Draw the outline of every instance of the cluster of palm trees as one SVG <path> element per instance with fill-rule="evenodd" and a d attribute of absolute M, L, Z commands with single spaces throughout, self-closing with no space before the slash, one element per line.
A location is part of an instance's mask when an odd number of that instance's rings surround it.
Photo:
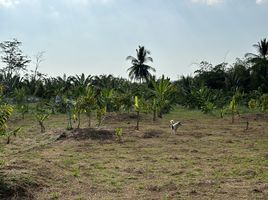
<path fill-rule="evenodd" d="M 22 110 L 28 109 L 23 102 L 25 99 L 29 102 L 45 99 L 46 101 L 53 102 L 57 96 L 73 100 L 80 103 L 82 111 L 89 109 L 86 100 L 90 90 L 93 91 L 95 101 L 98 108 L 105 108 L 107 112 L 123 110 L 129 111 L 133 108 L 135 95 L 142 99 L 144 110 L 152 112 L 154 121 L 158 115 L 161 118 L 164 113 L 169 112 L 173 105 L 180 104 L 190 107 L 208 110 L 226 105 L 230 100 L 235 92 L 239 91 L 245 95 L 245 104 L 252 98 L 260 98 L 263 94 L 268 92 L 268 41 L 264 39 L 253 46 L 257 49 L 257 54 L 247 53 L 244 59 L 238 59 L 232 66 L 226 63 L 222 63 L 214 66 L 207 62 L 200 62 L 200 69 L 195 72 L 195 76 L 182 77 L 178 80 L 173 82 L 163 76 L 157 79 L 152 74 L 156 70 L 149 64 L 153 62 L 150 51 L 143 46 L 139 46 L 136 50 L 136 56 L 127 56 L 126 60 L 130 61 L 131 65 L 127 70 L 130 80 L 110 75 L 93 76 L 84 74 L 66 77 L 66 75 L 55 77 L 47 77 L 35 70 L 34 74 L 22 77 L 18 72 L 20 63 L 23 63 L 22 69 L 25 70 L 25 65 L 30 62 L 22 53 L 20 50 L 14 50 L 15 46 L 21 44 L 17 41 L 1 43 L 1 48 L 6 50 L 5 55 L 1 58 L 8 58 L 7 54 L 11 51 L 14 56 L 11 63 L 6 59 L 2 61 L 8 65 L 5 69 L 10 69 L 8 74 L 6 70 L 2 69 L 0 73 L 0 84 L 4 86 L 4 95 L 6 99 L 10 99 L 20 105 Z M 15 66 L 16 68 L 16 73 L 12 73 Z M 18 97 L 23 93 L 26 97 Z M 80 116 L 80 112 L 78 108 L 77 114 Z M 8 48 L 10 44 L 12 48 Z"/>
<path fill-rule="evenodd" d="M 246 105 L 250 99 L 258 100 L 266 93 L 268 93 L 268 42 L 266 39 L 262 39 L 261 41 L 253 45 L 256 48 L 257 54 L 249 53 L 245 54 L 245 57 L 241 59 L 237 59 L 233 65 L 228 65 L 228 63 L 221 63 L 214 66 L 208 62 L 202 61 L 199 66 L 199 69 L 195 71 L 195 76 L 182 77 L 175 83 L 180 87 L 182 99 L 180 103 L 189 107 L 195 107 L 199 108 L 204 107 L 205 103 L 212 102 L 218 107 L 221 107 L 231 100 L 233 95 L 238 91 L 243 94 L 243 104 Z"/>

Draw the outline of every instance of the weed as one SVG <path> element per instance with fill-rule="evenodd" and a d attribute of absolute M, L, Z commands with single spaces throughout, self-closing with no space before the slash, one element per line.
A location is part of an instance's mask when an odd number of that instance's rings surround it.
<path fill-rule="evenodd" d="M 75 168 L 73 169 L 72 170 L 72 175 L 75 177 L 80 177 L 80 169 L 76 168 Z"/>

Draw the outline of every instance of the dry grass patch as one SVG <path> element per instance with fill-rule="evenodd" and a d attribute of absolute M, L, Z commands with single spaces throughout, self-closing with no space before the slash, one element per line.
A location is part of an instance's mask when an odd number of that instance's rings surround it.
<path fill-rule="evenodd" d="M 267 199 L 268 193 L 268 156 L 267 152 L 268 146 L 268 121 L 258 118 L 250 123 L 250 129 L 246 131 L 243 118 L 234 124 L 230 124 L 230 118 L 219 119 L 212 116 L 208 116 L 196 111 L 187 111 L 183 109 L 174 112 L 154 124 L 150 116 L 142 116 L 139 132 L 135 130 L 136 119 L 134 114 L 111 114 L 105 119 L 104 124 L 100 129 L 94 128 L 86 128 L 86 120 L 82 122 L 82 129 L 75 129 L 71 131 L 65 131 L 65 115 L 52 115 L 48 121 L 48 131 L 40 135 L 38 124 L 34 124 L 31 117 L 27 116 L 25 121 L 16 121 L 16 125 L 23 125 L 23 133 L 13 140 L 11 145 L 5 147 L 0 156 L 6 162 L 2 169 L 5 173 L 2 181 L 11 188 L 9 180 L 13 177 L 28 177 L 13 180 L 23 188 L 13 199 L 82 199 L 233 199 Z M 168 126 L 171 119 L 180 120 L 183 124 L 176 135 L 172 135 Z M 124 144 L 120 144 L 115 141 L 114 130 L 119 127 L 123 129 Z"/>

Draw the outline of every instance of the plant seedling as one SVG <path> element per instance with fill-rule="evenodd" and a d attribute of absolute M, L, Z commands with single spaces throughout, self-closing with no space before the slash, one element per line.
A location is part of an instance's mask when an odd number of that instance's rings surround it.
<path fill-rule="evenodd" d="M 116 138 L 119 143 L 123 143 L 124 142 L 123 139 L 123 129 L 121 128 L 116 128 L 115 131 Z"/>

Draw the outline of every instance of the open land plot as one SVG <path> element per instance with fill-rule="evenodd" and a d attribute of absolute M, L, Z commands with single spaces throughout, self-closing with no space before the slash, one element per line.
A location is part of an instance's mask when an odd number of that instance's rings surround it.
<path fill-rule="evenodd" d="M 183 109 L 178 109 L 153 123 L 150 115 L 142 115 L 139 131 L 135 130 L 136 119 L 134 114 L 120 113 L 113 113 L 108 115 L 100 129 L 86 128 L 86 118 L 79 130 L 66 131 L 66 115 L 53 115 L 45 122 L 47 130 L 45 133 L 40 133 L 39 127 L 32 116 L 26 116 L 25 120 L 21 120 L 18 115 L 12 118 L 10 127 L 22 127 L 21 135 L 11 139 L 11 145 L 4 145 L 5 140 L 1 138 L 1 154 L 0 159 L 5 161 L 1 167 L 0 192 L 0 199 L 78 199 L 195 199 L 268 199 L 268 117 L 264 115 L 245 116 L 249 119 L 249 129 L 245 130 L 246 125 L 244 117 L 237 118 L 233 125 L 229 116 L 221 119 L 214 116 L 204 115 L 197 111 L 190 111 Z M 179 129 L 177 135 L 172 135 L 168 124 L 171 119 L 182 121 L 183 125 Z M 122 127 L 124 143 L 119 143 L 115 141 L 114 129 L 118 127 Z"/>

